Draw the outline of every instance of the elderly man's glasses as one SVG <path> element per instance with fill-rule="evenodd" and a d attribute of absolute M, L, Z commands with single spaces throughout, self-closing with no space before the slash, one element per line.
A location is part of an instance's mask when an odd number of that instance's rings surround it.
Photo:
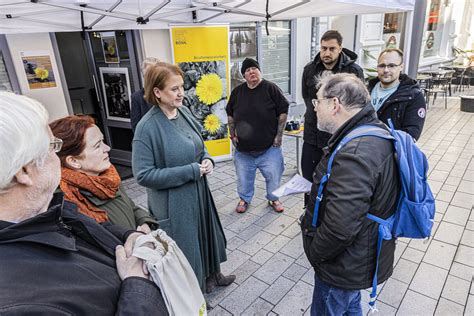
<path fill-rule="evenodd" d="M 392 70 L 401 65 L 402 64 L 397 64 L 391 63 L 389 64 L 378 64 L 377 67 L 379 69 L 383 69 L 388 68 L 386 69 Z"/>
<path fill-rule="evenodd" d="M 327 97 L 329 98 L 317 99 L 312 99 L 312 103 L 314 107 L 317 107 L 322 101 L 329 100 L 335 97 Z"/>
<path fill-rule="evenodd" d="M 63 143 L 62 139 L 56 138 L 56 137 L 51 141 L 50 142 L 50 150 L 56 152 L 54 153 L 58 153 L 61 150 Z"/>

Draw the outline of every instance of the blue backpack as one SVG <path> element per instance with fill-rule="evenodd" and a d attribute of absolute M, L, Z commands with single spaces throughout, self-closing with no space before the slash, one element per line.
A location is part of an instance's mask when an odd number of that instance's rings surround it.
<path fill-rule="evenodd" d="M 420 239 L 429 237 L 434 223 L 435 207 L 435 201 L 427 180 L 428 163 L 426 157 L 414 142 L 412 137 L 404 131 L 395 130 L 389 118 L 390 132 L 382 128 L 372 125 L 363 125 L 356 128 L 343 138 L 329 158 L 327 172 L 322 178 L 319 186 L 313 214 L 312 226 L 316 228 L 317 224 L 319 207 L 323 197 L 323 190 L 330 177 L 332 164 L 337 153 L 342 147 L 355 138 L 370 136 L 391 140 L 394 145 L 398 167 L 400 173 L 401 189 L 397 207 L 393 215 L 386 219 L 380 218 L 369 213 L 366 218 L 379 223 L 376 259 L 376 267 L 373 279 L 369 305 L 373 309 L 375 309 L 377 283 L 378 263 L 383 241 L 399 237 L 416 238 Z"/>

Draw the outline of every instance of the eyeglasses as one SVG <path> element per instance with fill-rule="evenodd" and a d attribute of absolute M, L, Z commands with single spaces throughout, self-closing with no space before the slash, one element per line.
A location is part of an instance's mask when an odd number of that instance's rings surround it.
<path fill-rule="evenodd" d="M 56 137 L 51 141 L 50 142 L 50 150 L 56 152 L 54 153 L 58 153 L 61 150 L 63 143 L 62 139 L 56 138 Z"/>
<path fill-rule="evenodd" d="M 312 99 L 312 103 L 315 108 L 323 101 L 325 100 L 329 100 L 335 97 L 326 97 L 328 98 L 318 99 Z"/>
<path fill-rule="evenodd" d="M 397 64 L 392 63 L 388 64 L 378 64 L 377 67 L 378 69 L 382 69 L 389 68 L 387 69 L 392 70 L 397 67 L 401 65 L 402 64 Z"/>

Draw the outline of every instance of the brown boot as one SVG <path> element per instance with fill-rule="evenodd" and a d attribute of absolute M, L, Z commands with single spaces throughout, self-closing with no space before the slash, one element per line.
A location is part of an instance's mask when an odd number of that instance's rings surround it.
<path fill-rule="evenodd" d="M 215 275 L 215 280 L 217 285 L 220 286 L 227 286 L 231 284 L 235 281 L 236 277 L 235 275 L 231 275 L 225 276 L 220 272 Z"/>

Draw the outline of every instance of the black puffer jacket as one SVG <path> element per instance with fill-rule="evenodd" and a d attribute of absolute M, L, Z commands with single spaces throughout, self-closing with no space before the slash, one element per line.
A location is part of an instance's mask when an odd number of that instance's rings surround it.
<path fill-rule="evenodd" d="M 363 137 L 352 140 L 337 153 L 333 162 L 331 176 L 326 185 L 319 211 L 317 229 L 311 226 L 316 194 L 322 177 L 326 172 L 330 154 L 345 135 L 357 126 L 363 124 L 370 124 L 385 127 L 377 119 L 372 105 L 368 104 L 357 114 L 340 128 L 331 138 L 321 161 L 316 168 L 309 203 L 301 225 L 303 233 L 304 250 L 318 277 L 324 282 L 340 288 L 356 290 L 370 287 L 375 269 L 378 224 L 366 218 L 368 212 L 382 218 L 387 218 L 393 214 L 397 201 L 399 189 L 399 179 L 397 166 L 394 157 L 394 150 L 391 141 L 373 137 Z M 395 240 L 383 241 L 379 264 L 378 283 L 384 282 L 392 273 L 394 257 Z"/>
<path fill-rule="evenodd" d="M 115 261 L 115 247 L 123 242 L 130 232 L 107 222 L 101 225 L 76 211 L 76 205 L 63 201 L 62 192 L 55 195 L 48 211 L 16 224 L 0 221 L 0 315 L 168 315 L 164 301 L 158 288 L 154 283 L 144 278 L 132 277 L 126 279 L 122 282 L 118 276 Z"/>
<path fill-rule="evenodd" d="M 318 53 L 315 57 L 313 61 L 307 64 L 304 69 L 302 80 L 302 96 L 305 102 L 306 107 L 304 127 L 304 142 L 317 146 L 321 148 L 325 147 L 331 135 L 328 133 L 317 130 L 317 120 L 312 103 L 312 99 L 316 98 L 318 78 L 326 69 L 323 64 Z M 363 81 L 364 77 L 362 68 L 354 62 L 358 58 L 357 54 L 345 48 L 343 48 L 338 61 L 334 68 L 332 70 L 333 73 L 353 73 Z"/>
<path fill-rule="evenodd" d="M 400 84 L 397 90 L 388 98 L 377 112 L 378 119 L 387 124 L 389 117 L 392 121 L 395 128 L 406 132 L 411 135 L 414 139 L 418 140 L 422 132 L 426 115 L 426 103 L 422 92 L 416 81 L 404 74 L 400 75 Z M 369 90 L 371 93 L 376 83 L 380 81 L 377 77 L 369 81 Z"/>

